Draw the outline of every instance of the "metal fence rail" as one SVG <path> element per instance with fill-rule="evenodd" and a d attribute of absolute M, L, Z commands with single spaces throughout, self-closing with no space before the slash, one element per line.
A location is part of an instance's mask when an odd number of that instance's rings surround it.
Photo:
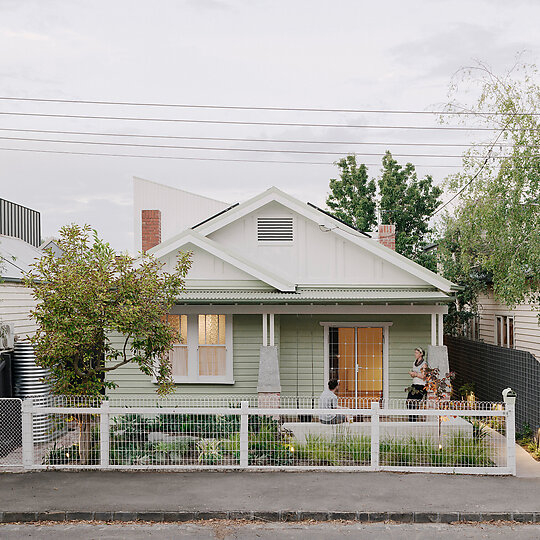
<path fill-rule="evenodd" d="M 294 405 L 296 397 L 281 408 L 260 407 L 252 401 L 222 397 L 206 401 L 204 406 L 183 403 L 182 399 L 159 400 L 160 405 L 118 401 L 51 398 L 49 403 L 24 400 L 22 408 L 22 462 L 26 469 L 61 468 L 174 469 L 317 470 L 437 472 L 479 474 L 515 474 L 514 403 L 422 402 L 412 405 L 403 400 L 381 402 L 373 401 L 366 406 L 330 409 Z M 33 421 L 46 415 L 50 423 L 50 434 L 47 442 L 34 438 Z"/>

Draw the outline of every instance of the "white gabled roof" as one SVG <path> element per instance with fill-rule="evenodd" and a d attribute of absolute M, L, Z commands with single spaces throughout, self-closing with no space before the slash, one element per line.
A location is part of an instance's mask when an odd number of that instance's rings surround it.
<path fill-rule="evenodd" d="M 158 258 L 164 257 L 172 252 L 179 250 L 188 244 L 192 244 L 228 263 L 279 290 L 285 292 L 293 292 L 297 289 L 294 284 L 246 259 L 240 255 L 232 252 L 229 248 L 225 248 L 209 238 L 204 237 L 198 233 L 190 229 L 182 233 L 164 244 L 156 246 L 147 252 Z"/>
<path fill-rule="evenodd" d="M 150 251 L 156 256 L 160 257 L 177 249 L 188 242 L 187 237 L 194 239 L 202 249 L 213 250 L 214 254 L 224 260 L 228 257 L 231 263 L 241 269 L 251 268 L 245 271 L 282 291 L 292 291 L 295 287 L 289 281 L 258 267 L 252 262 L 209 239 L 208 236 L 245 216 L 270 203 L 276 202 L 319 225 L 324 225 L 330 229 L 329 233 L 339 236 L 421 280 L 425 283 L 449 294 L 456 287 L 452 282 L 414 262 L 400 254 L 350 227 L 322 211 L 287 194 L 276 187 L 272 187 L 244 202 L 224 210 L 200 224 L 169 239 Z"/>

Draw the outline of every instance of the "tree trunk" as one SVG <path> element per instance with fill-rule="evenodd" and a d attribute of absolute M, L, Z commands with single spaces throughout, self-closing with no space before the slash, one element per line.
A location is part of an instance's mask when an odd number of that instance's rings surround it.
<path fill-rule="evenodd" d="M 92 416 L 88 414 L 81 414 L 78 419 L 79 429 L 79 447 L 80 465 L 86 465 L 91 464 L 92 436 Z"/>

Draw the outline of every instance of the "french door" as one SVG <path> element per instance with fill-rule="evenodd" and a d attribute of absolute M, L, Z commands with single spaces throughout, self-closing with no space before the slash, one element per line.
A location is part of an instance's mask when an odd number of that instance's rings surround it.
<path fill-rule="evenodd" d="M 352 397 L 357 403 L 360 399 L 372 400 L 381 398 L 383 394 L 383 328 L 375 327 L 330 327 L 329 332 L 329 378 L 339 380 L 338 396 L 349 403 Z"/>

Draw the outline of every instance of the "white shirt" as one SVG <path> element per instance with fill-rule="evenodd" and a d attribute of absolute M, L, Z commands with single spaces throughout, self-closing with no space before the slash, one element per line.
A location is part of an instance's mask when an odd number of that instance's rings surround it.
<path fill-rule="evenodd" d="M 416 372 L 421 373 L 421 369 L 426 366 L 426 362 L 423 358 L 421 365 L 420 363 L 417 367 L 416 363 L 416 359 L 414 363 L 413 361 L 413 366 L 412 371 Z M 417 377 L 413 377 L 412 382 L 413 385 L 420 385 L 424 386 L 426 382 L 422 379 Z"/>
<path fill-rule="evenodd" d="M 338 399 L 334 392 L 326 388 L 322 393 L 319 398 L 319 409 L 338 409 Z M 329 414 L 323 414 L 319 416 L 320 420 L 324 421 L 329 422 L 335 419 L 337 415 L 334 412 Z"/>

